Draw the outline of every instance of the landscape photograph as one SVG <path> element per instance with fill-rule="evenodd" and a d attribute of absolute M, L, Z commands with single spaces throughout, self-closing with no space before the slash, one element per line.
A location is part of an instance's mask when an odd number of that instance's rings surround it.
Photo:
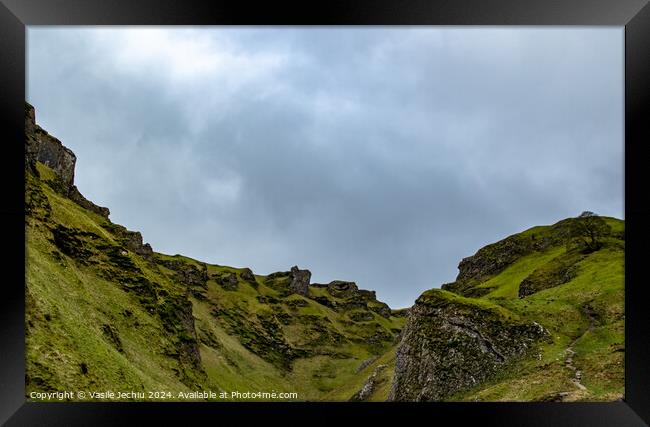
<path fill-rule="evenodd" d="M 25 394 L 28 401 L 95 402 L 605 402 L 625 398 L 624 29 L 611 27 L 253 26 L 30 26 L 26 32 L 25 173 Z"/>

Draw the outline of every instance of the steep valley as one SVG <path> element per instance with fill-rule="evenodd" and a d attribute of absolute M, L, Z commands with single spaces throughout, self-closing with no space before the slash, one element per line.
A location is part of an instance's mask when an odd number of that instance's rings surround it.
<path fill-rule="evenodd" d="M 549 226 L 535 227 L 480 249 L 476 254 L 461 261 L 457 281 L 423 293 L 410 309 L 395 310 L 352 282 L 312 283 L 310 271 L 296 267 L 263 276 L 248 269 L 212 264 L 183 256 L 158 253 L 143 241 L 142 235 L 110 221 L 110 211 L 87 200 L 74 185 L 75 154 L 36 124 L 34 108 L 26 104 L 25 211 L 26 249 L 26 393 L 64 390 L 161 392 L 160 400 L 182 400 L 177 393 L 204 390 L 218 392 L 290 392 L 298 394 L 285 400 L 317 401 L 456 400 L 468 401 L 527 400 L 563 401 L 620 399 L 623 395 L 624 321 L 624 221 L 604 217 L 597 247 L 586 249 L 575 239 L 572 229 L 590 219 L 570 218 Z M 234 395 L 213 400 L 246 400 Z"/>

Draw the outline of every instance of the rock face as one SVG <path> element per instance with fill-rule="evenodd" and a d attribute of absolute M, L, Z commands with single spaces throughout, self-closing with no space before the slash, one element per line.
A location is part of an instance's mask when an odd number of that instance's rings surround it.
<path fill-rule="evenodd" d="M 509 237 L 498 242 L 484 247 L 474 255 L 463 259 L 458 266 L 459 272 L 455 282 L 442 285 L 442 288 L 457 293 L 467 296 L 477 297 L 481 296 L 481 292 L 488 292 L 473 287 L 474 284 L 485 278 L 500 272 L 522 256 L 532 251 L 533 247 L 532 242 L 517 235 Z"/>
<path fill-rule="evenodd" d="M 76 203 L 84 208 L 96 213 L 106 218 L 108 218 L 110 214 L 109 208 L 99 206 L 88 200 L 80 193 L 76 186 L 77 185 L 72 185 L 68 192 L 68 197 Z"/>
<path fill-rule="evenodd" d="M 59 140 L 53 137 L 35 123 L 35 109 L 30 105 L 26 103 L 26 122 L 25 126 L 27 138 L 27 154 L 34 160 L 39 161 L 52 169 L 60 178 L 63 184 L 67 187 L 71 187 L 74 180 L 74 170 L 76 161 L 76 157 L 74 153 L 63 145 Z"/>
<path fill-rule="evenodd" d="M 308 296 L 311 276 L 311 272 L 308 270 L 300 270 L 297 266 L 293 266 L 288 272 L 276 272 L 269 275 L 265 278 L 264 282 L 267 286 L 271 287 L 286 296 L 294 293 L 304 296 Z M 253 276 L 251 281 L 256 283 Z"/>
<path fill-rule="evenodd" d="M 368 399 L 376 388 L 380 381 L 378 378 L 379 374 L 385 369 L 386 369 L 387 365 L 378 365 L 359 391 L 354 395 L 350 399 L 350 401 L 364 401 Z"/>
<path fill-rule="evenodd" d="M 104 226 L 115 235 L 127 249 L 141 256 L 146 259 L 151 260 L 153 256 L 153 250 L 149 243 L 143 243 L 143 239 L 141 233 L 136 231 L 131 231 L 120 225 L 110 223 L 112 224 Z M 84 204 L 78 203 L 83 207 Z"/>
<path fill-rule="evenodd" d="M 392 315 L 392 311 L 388 305 L 376 299 L 376 295 L 375 291 L 359 289 L 355 282 L 336 280 L 326 284 L 312 284 L 311 286 L 317 288 L 324 288 L 332 298 L 324 296 L 310 296 L 310 298 L 326 306 L 338 311 L 347 310 L 369 310 L 378 314 L 383 317 L 388 318 Z M 365 312 L 354 312 L 349 315 L 354 321 L 365 320 L 369 320 L 373 315 L 367 311 Z"/>
<path fill-rule="evenodd" d="M 575 218 L 568 218 L 557 223 L 547 229 L 538 233 L 533 232 L 516 234 L 484 247 L 479 250 L 472 256 L 464 258 L 458 265 L 459 272 L 455 281 L 441 285 L 443 289 L 468 297 L 480 297 L 489 292 L 489 288 L 478 288 L 474 286 L 501 272 L 523 256 L 536 252 L 541 252 L 553 245 L 565 244 L 570 235 Z"/>
<path fill-rule="evenodd" d="M 291 281 L 288 287 L 294 292 L 301 295 L 306 296 L 308 295 L 308 289 L 310 282 L 311 276 L 311 272 L 308 270 L 300 270 L 297 266 L 293 266 L 290 272 Z"/>
<path fill-rule="evenodd" d="M 327 286 L 327 290 L 329 294 L 335 297 L 340 298 L 348 298 L 356 295 L 359 290 L 356 284 L 357 283 L 337 280 L 330 282 Z"/>
<path fill-rule="evenodd" d="M 483 383 L 508 364 L 530 351 L 540 339 L 548 338 L 548 332 L 539 324 L 520 322 L 503 308 L 487 303 L 479 303 L 442 290 L 431 290 L 423 294 L 412 308 L 397 351 L 395 373 L 388 400 L 397 401 L 441 401 L 465 389 Z"/>
<path fill-rule="evenodd" d="M 35 123 L 35 110 L 31 105 L 26 103 L 25 108 L 26 120 L 25 124 L 26 148 L 26 167 L 34 173 L 38 173 L 36 169 L 36 162 L 40 162 L 53 170 L 60 182 L 55 188 L 81 206 L 108 219 L 110 212 L 108 208 L 98 206 L 88 200 L 82 195 L 74 184 L 74 175 L 76 160 L 75 154 L 58 140 Z"/>
<path fill-rule="evenodd" d="M 178 343 L 179 354 L 182 362 L 189 365 L 195 369 L 203 370 L 194 321 L 191 302 L 186 299 L 179 299 L 180 309 L 175 311 L 182 329 L 181 338 Z"/>
<path fill-rule="evenodd" d="M 225 289 L 228 290 L 234 291 L 238 289 L 238 285 L 237 274 L 230 272 L 232 273 L 220 274 L 214 275 L 213 278 L 217 283 Z"/>
<path fill-rule="evenodd" d="M 569 252 L 563 253 L 544 265 L 538 268 L 520 282 L 518 293 L 518 298 L 524 298 L 537 292 L 567 283 L 577 276 L 579 268 L 578 263 L 586 256 L 575 250 Z"/>
<path fill-rule="evenodd" d="M 172 270 L 176 271 L 176 280 L 181 283 L 187 286 L 191 286 L 206 287 L 206 283 L 208 279 L 207 268 L 204 264 L 200 268 L 191 263 L 185 262 L 181 260 L 172 260 L 157 258 L 156 262 Z"/>
<path fill-rule="evenodd" d="M 240 278 L 245 281 L 255 286 L 257 286 L 257 282 L 256 281 L 255 276 L 250 268 L 244 268 L 240 273 Z"/>

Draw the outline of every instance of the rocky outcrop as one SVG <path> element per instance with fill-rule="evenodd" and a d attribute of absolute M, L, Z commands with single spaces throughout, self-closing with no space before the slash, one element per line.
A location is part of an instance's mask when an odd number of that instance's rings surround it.
<path fill-rule="evenodd" d="M 59 177 L 64 185 L 68 188 L 72 186 L 74 179 L 74 173 L 76 158 L 74 153 L 46 131 L 36 124 L 35 119 L 35 109 L 30 105 L 26 103 L 26 121 L 25 125 L 26 137 L 26 155 L 30 161 L 38 161 L 44 164 L 53 170 Z"/>
<path fill-rule="evenodd" d="M 167 268 L 176 272 L 175 278 L 178 282 L 191 287 L 191 286 L 206 287 L 206 283 L 208 279 L 207 268 L 205 265 L 197 266 L 192 263 L 181 260 L 171 260 L 159 257 L 155 261 Z"/>
<path fill-rule="evenodd" d="M 502 271 L 522 256 L 533 251 L 533 245 L 531 240 L 524 238 L 519 235 L 514 235 L 495 243 L 481 248 L 475 255 L 462 259 L 458 266 L 459 272 L 455 282 L 443 284 L 441 288 L 446 290 L 466 296 L 475 297 L 479 297 L 490 290 L 477 288 L 474 285 L 485 279 Z"/>
<path fill-rule="evenodd" d="M 319 303 L 338 311 L 353 311 L 348 316 L 355 321 L 362 320 L 373 320 L 372 312 L 376 313 L 383 317 L 388 318 L 392 315 L 392 311 L 388 305 L 376 299 L 376 295 L 375 291 L 359 289 L 355 282 L 336 280 L 326 284 L 312 284 L 311 286 L 315 288 L 325 289 L 331 297 L 319 295 L 309 295 L 310 298 Z"/>
<path fill-rule="evenodd" d="M 347 298 L 352 297 L 357 295 L 359 290 L 356 284 L 357 283 L 337 280 L 329 283 L 326 288 L 328 293 L 333 296 L 339 298 Z"/>
<path fill-rule="evenodd" d="M 264 283 L 268 286 L 274 289 L 284 296 L 287 296 L 295 293 L 304 296 L 308 296 L 311 276 L 311 272 L 308 270 L 300 270 L 297 266 L 293 266 L 288 272 L 277 272 L 270 274 L 264 279 Z"/>
<path fill-rule="evenodd" d="M 39 162 L 51 169 L 58 178 L 58 182 L 53 183 L 53 187 L 81 206 L 108 219 L 110 212 L 108 208 L 99 206 L 89 201 L 82 195 L 74 184 L 74 176 L 76 160 L 75 154 L 58 140 L 36 124 L 34 107 L 26 102 L 25 109 L 25 141 L 26 168 L 34 174 L 39 174 L 35 163 Z"/>
<path fill-rule="evenodd" d="M 364 401 L 368 399 L 372 394 L 375 390 L 378 384 L 387 380 L 378 378 L 380 374 L 388 365 L 383 365 L 378 365 L 359 391 L 348 400 L 353 401 Z"/>
<path fill-rule="evenodd" d="M 169 355 L 178 359 L 183 369 L 182 379 L 187 380 L 187 371 L 203 372 L 203 368 L 199 348 L 199 342 L 197 336 L 192 308 L 192 303 L 187 299 L 187 295 L 168 295 L 163 303 L 157 305 L 156 309 L 164 327 L 168 331 L 174 345 L 174 352 Z"/>
<path fill-rule="evenodd" d="M 473 255 L 460 261 L 458 268 L 459 272 L 454 282 L 442 284 L 443 289 L 468 297 L 480 297 L 491 291 L 489 288 L 480 288 L 475 286 L 500 273 L 522 257 L 535 252 L 542 252 L 550 247 L 565 244 L 570 237 L 572 228 L 576 218 L 568 218 L 550 226 L 537 227 L 537 230 L 530 230 L 526 232 L 513 235 L 482 248 Z"/>
<path fill-rule="evenodd" d="M 108 218 L 110 214 L 109 208 L 99 206 L 88 200 L 80 193 L 75 184 L 69 188 L 67 195 L 71 200 L 78 204 L 82 207 L 95 213 L 105 218 Z"/>
<path fill-rule="evenodd" d="M 411 310 L 397 350 L 395 373 L 388 400 L 403 401 L 439 401 L 447 399 L 457 393 L 485 382 L 507 366 L 533 349 L 537 342 L 548 337 L 548 332 L 539 324 L 520 321 L 508 311 L 491 303 L 464 298 L 443 290 L 430 290 L 420 296 Z"/>
<path fill-rule="evenodd" d="M 255 287 L 259 286 L 258 285 L 257 280 L 256 282 L 255 276 L 250 268 L 243 268 L 239 275 L 242 280 L 247 282 Z"/>
<path fill-rule="evenodd" d="M 291 281 L 289 285 L 289 289 L 294 292 L 301 295 L 306 296 L 308 295 L 308 289 L 310 282 L 311 276 L 311 272 L 308 270 L 301 270 L 296 266 L 291 268 L 290 273 Z"/>
<path fill-rule="evenodd" d="M 213 280 L 214 280 L 222 287 L 227 290 L 234 291 L 238 289 L 238 282 L 237 275 L 233 272 L 227 272 L 223 273 L 218 273 L 212 276 Z"/>
<path fill-rule="evenodd" d="M 202 370 L 201 358 L 198 343 L 193 314 L 192 313 L 192 303 L 185 298 L 178 301 L 181 303 L 181 308 L 177 311 L 179 322 L 182 328 L 181 332 L 179 335 L 179 350 L 181 361 L 189 365 L 195 369 Z"/>
<path fill-rule="evenodd" d="M 143 243 L 143 238 L 140 232 L 128 230 L 125 226 L 117 224 L 110 223 L 103 226 L 105 228 L 112 232 L 116 239 L 120 241 L 127 249 L 148 260 L 153 259 L 153 250 L 149 243 Z"/>
<path fill-rule="evenodd" d="M 535 270 L 520 283 L 518 293 L 519 298 L 524 298 L 540 291 L 567 283 L 577 276 L 578 272 L 578 263 L 586 256 L 578 251 L 574 250 L 562 254 Z"/>

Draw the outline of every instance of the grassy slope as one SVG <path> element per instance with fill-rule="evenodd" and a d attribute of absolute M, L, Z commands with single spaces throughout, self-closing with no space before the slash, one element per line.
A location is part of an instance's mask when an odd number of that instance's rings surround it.
<path fill-rule="evenodd" d="M 162 331 L 162 325 L 141 306 L 136 298 L 67 258 L 54 255 L 59 252 L 49 239 L 49 232 L 40 222 L 30 219 L 26 229 L 26 281 L 27 335 L 26 339 L 27 369 L 30 379 L 27 390 L 57 390 L 108 389 L 116 391 L 188 389 L 178 379 L 165 373 L 178 368 L 177 363 L 163 354 L 170 345 Z M 32 179 L 32 185 L 37 185 L 47 197 L 52 208 L 51 220 L 85 231 L 92 231 L 112 241 L 111 235 L 99 226 L 102 218 L 80 207 Z M 101 329 L 106 323 L 119 331 L 123 352 L 119 352 L 104 335 Z M 88 373 L 82 374 L 82 363 L 87 367 Z"/>
<path fill-rule="evenodd" d="M 526 360 L 491 383 L 455 396 L 453 400 L 510 401 L 540 400 L 552 397 L 560 393 L 568 393 L 564 400 L 584 400 L 591 401 L 614 400 L 622 397 L 624 384 L 624 241 L 610 237 L 603 249 L 590 254 L 578 263 L 578 274 L 570 282 L 519 299 L 517 295 L 519 283 L 536 269 L 542 267 L 555 257 L 564 253 L 566 248 L 557 246 L 549 248 L 544 253 L 536 253 L 523 257 L 500 273 L 476 286 L 492 289 L 489 293 L 480 299 L 501 305 L 525 319 L 537 321 L 552 333 L 553 343 L 543 344 L 538 358 Z M 582 390 L 572 382 L 575 373 L 566 366 L 567 348 L 573 343 L 573 365 L 582 372 L 581 382 L 587 389 Z M 624 222 L 613 218 L 607 218 L 607 222 L 615 233 L 624 231 Z M 593 322 L 585 311 L 585 305 L 593 310 Z M 543 232 L 545 227 L 535 227 L 535 233 Z"/>
<path fill-rule="evenodd" d="M 239 281 L 237 290 L 226 290 L 213 280 L 208 281 L 207 290 L 200 289 L 203 299 L 190 295 L 204 373 L 191 371 L 188 379 L 177 372 L 185 370 L 175 353 L 174 342 L 159 316 L 155 315 L 136 293 L 127 291 L 117 280 L 105 277 L 95 264 L 84 265 L 59 252 L 52 239 L 52 227 L 61 224 L 74 230 L 93 233 L 108 244 L 120 245 L 106 227 L 110 225 L 106 219 L 82 208 L 55 191 L 44 182 L 57 179 L 53 171 L 38 163 L 41 179 L 27 175 L 27 196 L 45 199 L 26 218 L 26 238 L 27 366 L 28 378 L 27 391 L 66 390 L 161 391 L 186 391 L 198 389 L 236 391 L 297 391 L 299 400 L 346 400 L 356 392 L 355 386 L 368 370 L 356 374 L 359 364 L 365 359 L 393 351 L 394 346 L 385 340 L 375 345 L 367 345 L 368 338 L 378 330 L 384 333 L 400 330 L 406 319 L 397 317 L 384 318 L 372 312 L 372 321 L 351 321 L 347 312 L 335 311 L 301 295 L 280 296 L 277 291 L 264 284 L 265 276 L 256 276 L 257 289 L 245 282 Z M 215 309 L 238 314 L 249 324 L 258 327 L 260 320 L 273 319 L 281 311 L 288 320 L 280 329 L 279 336 L 293 346 L 307 348 L 311 353 L 293 360 L 289 369 L 283 369 L 243 345 L 242 331 L 232 330 L 233 325 L 214 316 Z M 161 265 L 148 262 L 129 251 L 127 256 L 157 288 L 158 299 L 151 304 L 164 304 L 165 295 L 184 295 L 187 288 L 174 280 L 175 272 Z M 204 264 L 186 257 L 155 254 L 161 259 L 178 260 L 198 266 Z M 242 271 L 231 267 L 208 265 L 208 273 Z M 343 336 L 341 345 L 318 341 L 322 336 Z M 275 297 L 277 304 L 260 303 L 259 296 Z M 325 331 L 314 331 L 314 323 L 327 324 Z M 106 333 L 107 326 L 118 336 L 119 344 Z M 314 294 L 325 295 L 325 289 L 311 288 Z"/>

